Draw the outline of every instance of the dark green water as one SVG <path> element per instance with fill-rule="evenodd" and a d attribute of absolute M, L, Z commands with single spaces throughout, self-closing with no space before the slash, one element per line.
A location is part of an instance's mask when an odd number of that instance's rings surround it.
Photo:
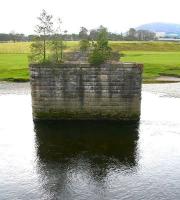
<path fill-rule="evenodd" d="M 121 199 L 132 200 L 154 200 L 158 199 L 163 200 L 176 200 L 180 199 L 180 111 L 180 84 L 158 85 L 147 85 L 143 87 L 142 104 L 142 112 L 140 121 L 133 124 L 128 123 L 106 122 L 33 122 L 31 112 L 31 98 L 29 92 L 29 86 L 26 84 L 5 84 L 0 84 L 0 196 L 0 200 L 42 200 L 108 200 L 117 200 Z"/>

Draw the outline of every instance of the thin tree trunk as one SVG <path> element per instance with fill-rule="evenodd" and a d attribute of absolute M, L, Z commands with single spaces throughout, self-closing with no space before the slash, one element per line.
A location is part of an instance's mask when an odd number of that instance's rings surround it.
<path fill-rule="evenodd" d="M 44 44 L 43 47 L 44 45 L 44 50 L 43 55 L 44 53 L 43 58 L 44 56 L 44 62 L 46 59 L 46 42 L 44 37 L 44 42 L 43 40 Z"/>
<path fill-rule="evenodd" d="M 63 58 L 63 40 L 61 38 L 61 54 L 60 52 L 61 56 L 60 54 L 61 60 L 62 62 Z"/>
<path fill-rule="evenodd" d="M 43 43 L 44 48 L 44 52 L 43 53 L 44 55 L 43 54 L 44 59 L 45 62 L 46 58 L 46 42 L 45 33 L 45 29 L 44 31 L 44 40 L 43 41 L 44 45 Z"/>

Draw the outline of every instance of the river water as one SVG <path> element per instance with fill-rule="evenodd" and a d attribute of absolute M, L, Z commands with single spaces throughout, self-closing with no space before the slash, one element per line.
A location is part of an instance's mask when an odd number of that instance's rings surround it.
<path fill-rule="evenodd" d="M 180 200 L 180 83 L 143 85 L 142 100 L 142 111 L 140 121 L 135 124 L 131 124 L 96 122 L 49 122 L 33 123 L 32 117 L 30 89 L 28 83 L 0 83 L 0 200 L 112 200 Z"/>

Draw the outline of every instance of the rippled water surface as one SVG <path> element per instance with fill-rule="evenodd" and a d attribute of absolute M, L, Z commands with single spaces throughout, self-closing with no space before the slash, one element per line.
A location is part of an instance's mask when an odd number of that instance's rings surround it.
<path fill-rule="evenodd" d="M 0 83 L 0 200 L 59 200 L 126 200 L 180 200 L 180 83 L 159 85 L 157 84 L 143 86 L 142 101 L 142 112 L 140 122 L 135 124 L 131 124 L 96 122 L 49 122 L 33 123 L 31 112 L 31 100 L 29 84 L 25 83 L 14 84 Z"/>

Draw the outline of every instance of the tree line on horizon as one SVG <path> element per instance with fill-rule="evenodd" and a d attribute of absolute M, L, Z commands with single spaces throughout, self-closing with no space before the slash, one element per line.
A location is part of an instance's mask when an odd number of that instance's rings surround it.
<path fill-rule="evenodd" d="M 129 31 L 124 34 L 122 33 L 116 33 L 108 32 L 108 39 L 111 41 L 145 41 L 156 40 L 156 34 L 153 32 L 146 30 L 137 30 L 133 28 L 130 28 Z M 96 40 L 98 36 L 99 28 L 95 29 L 88 30 L 87 28 L 83 27 L 81 27 L 79 33 L 69 33 L 66 31 L 63 32 L 65 33 L 59 34 L 59 37 L 63 37 L 65 41 L 79 41 L 83 39 L 82 35 L 82 31 L 86 31 L 90 40 Z M 37 35 L 36 34 L 27 36 L 21 33 L 15 33 L 13 30 L 13 32 L 6 34 L 8 33 L 0 33 L 0 42 L 6 42 L 10 41 L 15 42 L 23 42 L 33 41 L 34 39 Z M 53 36 L 49 36 L 49 38 L 51 37 Z"/>

